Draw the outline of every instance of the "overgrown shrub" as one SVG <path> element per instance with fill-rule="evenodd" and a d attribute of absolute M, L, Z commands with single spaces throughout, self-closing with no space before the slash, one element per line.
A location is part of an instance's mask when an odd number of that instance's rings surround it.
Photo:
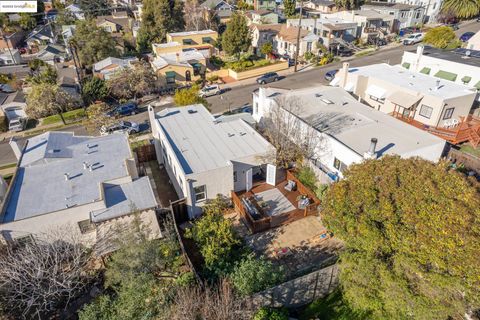
<path fill-rule="evenodd" d="M 264 59 L 260 59 L 262 60 L 243 60 L 232 62 L 226 63 L 226 67 L 236 72 L 240 72 L 249 70 L 265 66 L 272 64 L 272 62 L 271 61 Z"/>
<path fill-rule="evenodd" d="M 288 310 L 285 308 L 279 309 L 269 308 L 267 307 L 263 307 L 258 310 L 256 314 L 254 315 L 253 320 L 288 320 Z"/>
<path fill-rule="evenodd" d="M 209 77 L 206 79 L 210 82 L 214 82 L 218 81 L 219 77 L 218 75 L 213 75 Z"/>
<path fill-rule="evenodd" d="M 316 189 L 316 184 L 317 180 L 316 176 L 314 172 L 311 168 L 306 166 L 302 166 L 297 172 L 296 175 L 300 182 L 310 189 L 312 191 Z"/>

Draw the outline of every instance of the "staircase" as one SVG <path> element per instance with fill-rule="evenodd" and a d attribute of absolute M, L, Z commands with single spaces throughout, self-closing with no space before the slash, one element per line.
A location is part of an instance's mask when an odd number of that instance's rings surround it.
<path fill-rule="evenodd" d="M 346 41 L 341 38 L 334 38 L 332 42 L 337 43 L 343 46 L 355 51 L 359 51 L 360 49 L 351 43 Z"/>

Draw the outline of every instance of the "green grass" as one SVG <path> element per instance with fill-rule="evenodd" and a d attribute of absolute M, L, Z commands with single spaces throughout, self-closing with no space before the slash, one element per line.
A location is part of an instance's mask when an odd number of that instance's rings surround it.
<path fill-rule="evenodd" d="M 460 149 L 461 151 L 472 155 L 477 157 L 480 158 L 480 147 L 475 148 L 469 144 L 465 144 L 460 147 Z"/>
<path fill-rule="evenodd" d="M 130 143 L 131 150 L 134 151 L 139 147 L 141 147 L 141 146 L 149 144 L 149 140 L 147 139 L 143 140 L 142 140 L 131 142 Z"/>
<path fill-rule="evenodd" d="M 337 290 L 328 296 L 322 299 L 317 300 L 308 305 L 299 315 L 299 320 L 321 319 L 324 320 L 358 320 L 369 319 L 368 315 L 352 310 L 343 300 L 342 294 L 340 290 Z"/>
<path fill-rule="evenodd" d="M 64 118 L 67 123 L 75 122 L 85 117 L 85 113 L 84 109 L 75 109 L 77 110 L 73 110 L 63 113 Z M 61 119 L 59 115 L 57 114 L 58 115 L 54 115 L 44 118 L 42 122 L 42 125 L 47 125 L 59 122 L 61 122 Z"/>
<path fill-rule="evenodd" d="M 8 164 L 1 166 L 0 165 L 0 170 L 2 170 L 14 167 L 16 166 L 16 163 L 10 163 L 12 164 Z"/>
<path fill-rule="evenodd" d="M 370 55 L 374 53 L 375 53 L 376 49 L 374 48 L 368 48 L 370 49 L 363 50 L 355 54 L 355 57 L 360 57 Z"/>

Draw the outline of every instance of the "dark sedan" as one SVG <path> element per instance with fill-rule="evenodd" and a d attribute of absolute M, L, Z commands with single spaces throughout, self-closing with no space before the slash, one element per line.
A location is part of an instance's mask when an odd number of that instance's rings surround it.
<path fill-rule="evenodd" d="M 119 106 L 108 112 L 107 115 L 111 117 L 123 116 L 132 115 L 138 113 L 138 107 L 136 103 L 132 102 L 131 102 Z"/>
<path fill-rule="evenodd" d="M 267 73 L 260 77 L 256 79 L 256 82 L 260 84 L 264 84 L 272 82 L 278 81 L 280 78 L 278 74 L 274 72 L 270 72 L 272 73 Z"/>
<path fill-rule="evenodd" d="M 467 32 L 463 33 L 460 37 L 460 39 L 462 42 L 466 42 L 470 40 L 470 38 L 474 36 L 476 34 L 473 32 Z"/>

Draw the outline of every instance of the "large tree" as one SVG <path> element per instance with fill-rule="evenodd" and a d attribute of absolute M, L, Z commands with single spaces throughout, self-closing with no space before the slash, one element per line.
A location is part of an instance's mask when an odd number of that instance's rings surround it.
<path fill-rule="evenodd" d="M 234 55 L 239 56 L 242 52 L 246 52 L 249 48 L 251 44 L 251 35 L 245 16 L 241 13 L 236 13 L 232 14 L 231 18 L 228 23 L 225 31 L 222 36 L 222 47 L 225 52 L 229 55 Z"/>
<path fill-rule="evenodd" d="M 449 168 L 448 163 L 436 164 L 416 158 L 404 159 L 388 156 L 378 160 L 370 160 L 351 166 L 344 174 L 345 178 L 331 187 L 323 204 L 324 209 L 322 215 L 325 223 L 337 236 L 345 241 L 345 249 L 341 252 L 339 261 L 341 286 L 345 297 L 349 304 L 356 309 L 371 312 L 374 319 L 463 319 L 464 314 L 479 306 L 480 300 L 480 223 L 480 196 L 478 183 Z"/>
<path fill-rule="evenodd" d="M 108 86 L 104 80 L 97 77 L 92 77 L 84 80 L 82 88 L 82 97 L 85 103 L 85 104 L 89 105 L 94 102 L 99 100 L 103 100 L 104 98 L 108 96 L 109 92 Z"/>
<path fill-rule="evenodd" d="M 4 248 L 0 261 L 0 301 L 5 311 L 15 319 L 47 319 L 49 314 L 66 306 L 82 293 L 89 283 L 91 276 L 87 266 L 90 256 L 89 251 L 74 237 L 70 229 L 63 229 L 46 235 L 39 235 L 32 237 L 32 241 L 16 246 Z"/>
<path fill-rule="evenodd" d="M 480 0 L 444 0 L 442 7 L 442 11 L 447 12 L 445 11 L 450 11 L 454 13 L 459 18 L 466 19 L 474 17 L 480 14 Z"/>
<path fill-rule="evenodd" d="M 104 30 L 104 29 L 97 27 L 93 21 L 83 20 L 85 21 L 78 21 L 74 36 L 70 40 L 78 50 L 78 54 L 82 65 L 89 66 L 101 60 L 111 56 L 115 57 L 120 55 L 116 47 L 116 41 L 110 36 L 112 35 Z"/>
<path fill-rule="evenodd" d="M 205 98 L 200 97 L 199 94 L 199 87 L 195 85 L 194 84 L 191 88 L 187 88 L 181 89 L 176 90 L 174 96 L 174 102 L 176 106 L 186 106 L 194 104 L 202 104 L 207 107 L 209 106 L 209 105 Z"/>
<path fill-rule="evenodd" d="M 55 114 L 59 114 L 64 125 L 66 123 L 62 113 L 70 109 L 72 109 L 75 103 L 73 97 L 63 90 L 56 84 L 42 83 L 37 84 L 33 84 L 31 88 L 31 92 L 27 95 L 26 100 L 27 105 L 25 111 L 30 118 L 37 119 Z"/>
<path fill-rule="evenodd" d="M 144 62 L 136 63 L 133 68 L 126 68 L 114 74 L 107 82 L 111 94 L 119 99 L 135 99 L 140 96 L 150 93 L 155 87 L 156 77 L 150 65 Z"/>
<path fill-rule="evenodd" d="M 94 0 L 96 1 L 88 0 L 79 0 L 78 3 L 81 9 L 84 11 L 87 18 L 94 18 L 98 16 L 105 15 L 109 14 L 110 10 L 110 8 L 109 10 L 110 5 L 108 0 Z"/>
<path fill-rule="evenodd" d="M 448 47 L 455 39 L 456 41 L 456 36 L 452 28 L 445 26 L 441 26 L 439 27 L 433 28 L 427 31 L 424 38 L 424 40 L 422 41 L 435 47 L 443 49 Z"/>
<path fill-rule="evenodd" d="M 137 41 L 137 49 L 142 52 L 150 49 L 151 43 L 155 41 L 160 42 L 164 41 L 166 38 L 166 33 L 174 31 L 179 31 L 183 30 L 185 25 L 183 9 L 183 2 L 180 0 L 143 0 L 142 17 L 142 23 L 138 32 Z"/>
<path fill-rule="evenodd" d="M 291 18 L 295 17 L 296 13 L 296 1 L 294 0 L 284 0 L 283 2 L 284 10 L 284 14 L 287 18 Z"/>
<path fill-rule="evenodd" d="M 108 127 L 116 123 L 118 121 L 113 117 L 108 117 L 107 112 L 111 109 L 104 101 L 99 103 L 94 103 L 89 106 L 86 110 L 87 117 L 84 121 L 83 124 L 88 132 L 93 135 L 97 135 L 103 126 Z"/>

